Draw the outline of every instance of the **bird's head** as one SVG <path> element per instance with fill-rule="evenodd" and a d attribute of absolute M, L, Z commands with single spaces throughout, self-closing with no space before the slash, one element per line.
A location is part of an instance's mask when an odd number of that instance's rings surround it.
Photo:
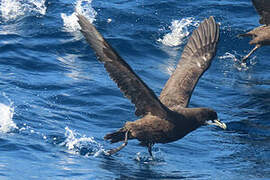
<path fill-rule="evenodd" d="M 213 109 L 209 108 L 186 108 L 182 109 L 183 114 L 185 115 L 188 120 L 188 122 L 193 122 L 197 129 L 200 126 L 211 125 L 217 126 L 223 129 L 226 129 L 226 124 L 220 121 L 217 114 Z"/>
<path fill-rule="evenodd" d="M 226 129 L 227 128 L 226 124 L 222 122 L 218 119 L 218 115 L 217 114 L 213 109 L 207 108 L 200 108 L 200 110 L 197 115 L 197 118 L 196 118 L 202 126 L 205 125 L 212 125 L 217 126 L 223 129 Z"/>

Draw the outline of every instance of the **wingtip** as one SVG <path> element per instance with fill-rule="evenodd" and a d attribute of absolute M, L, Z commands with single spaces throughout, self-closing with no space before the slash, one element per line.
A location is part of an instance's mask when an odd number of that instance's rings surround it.
<path fill-rule="evenodd" d="M 80 30 L 82 30 L 82 22 L 81 24 L 83 17 L 84 19 L 84 16 L 76 12 L 75 11 L 76 18 L 77 16 L 77 21 L 81 28 Z"/>
<path fill-rule="evenodd" d="M 219 25 L 216 21 L 214 17 L 215 16 L 210 16 L 210 17 L 205 19 L 200 25 L 201 26 L 202 26 L 205 32 L 205 33 L 205 34 L 209 34 L 210 37 L 208 38 L 212 39 L 211 43 L 217 42 L 219 38 Z M 198 30 L 199 31 L 200 31 L 199 27 Z M 208 32 L 205 31 L 210 31 Z"/>
<path fill-rule="evenodd" d="M 99 37 L 100 36 L 102 35 L 99 35 L 98 32 L 93 24 L 83 15 L 79 13 L 76 13 L 77 21 L 80 26 L 80 31 L 86 36 L 88 36 L 92 34 L 93 33 L 89 33 L 90 32 L 92 32 L 97 35 L 97 33 Z M 87 33 L 85 32 L 89 32 Z M 85 33 L 87 34 L 84 34 Z"/>
<path fill-rule="evenodd" d="M 208 17 L 210 18 L 206 18 L 202 21 L 197 29 L 193 31 L 192 35 L 189 39 L 187 44 L 182 54 L 182 59 L 184 56 L 184 58 L 192 56 L 196 54 L 197 53 L 196 57 L 197 56 L 205 56 L 208 54 L 212 54 L 208 57 L 204 57 L 208 60 L 204 62 L 210 62 L 210 61 L 215 54 L 217 45 L 219 38 L 219 26 L 217 22 L 215 20 L 213 16 Z M 204 67 L 208 67 L 208 64 L 207 66 Z"/>
<path fill-rule="evenodd" d="M 208 19 L 215 23 L 215 20 L 214 16 L 210 16 Z"/>
<path fill-rule="evenodd" d="M 214 17 L 215 16 L 211 16 L 207 19 L 206 19 L 209 23 L 210 24 L 215 25 L 219 27 L 219 25 L 216 21 Z"/>
<path fill-rule="evenodd" d="M 214 16 L 210 16 L 209 18 L 205 18 L 201 23 L 201 24 L 210 23 L 216 24 L 216 22 Z"/>
<path fill-rule="evenodd" d="M 77 18 L 77 21 L 80 25 L 81 27 L 81 22 L 86 21 L 87 21 L 86 17 L 85 17 L 82 15 L 76 12 L 76 14 L 75 14 Z"/>
<path fill-rule="evenodd" d="M 207 21 L 212 24 L 217 24 L 218 26 L 218 24 L 215 19 L 214 16 L 209 16 L 211 17 L 204 19 Z"/>

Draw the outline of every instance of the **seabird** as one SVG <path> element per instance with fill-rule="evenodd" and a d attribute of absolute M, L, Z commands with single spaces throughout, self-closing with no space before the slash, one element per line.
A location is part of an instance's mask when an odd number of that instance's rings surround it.
<path fill-rule="evenodd" d="M 225 129 L 226 125 L 218 120 L 217 114 L 213 109 L 207 108 L 187 108 L 191 96 L 194 88 L 201 75 L 208 69 L 216 52 L 216 47 L 219 37 L 219 26 L 215 21 L 213 17 L 204 20 L 201 24 L 193 33 L 183 51 L 181 59 L 176 69 L 164 87 L 159 99 L 155 94 L 117 53 L 90 22 L 82 15 L 77 14 L 78 22 L 80 25 L 82 33 L 95 52 L 99 60 L 104 64 L 105 68 L 111 77 L 126 97 L 129 98 L 136 108 L 135 114 L 140 118 L 133 122 L 126 122 L 124 126 L 115 132 L 107 134 L 104 139 L 114 143 L 124 141 L 122 145 L 116 148 L 106 151 L 110 155 L 116 153 L 126 146 L 129 139 L 135 139 L 139 140 L 141 145 L 148 147 L 148 152 L 152 157 L 152 146 L 156 143 L 169 143 L 180 139 L 192 131 L 202 126 L 210 124 L 218 126 Z"/>
<path fill-rule="evenodd" d="M 264 45 L 270 45 L 270 0 L 252 0 L 253 5 L 260 16 L 260 18 L 259 23 L 263 25 L 261 26 L 260 26 L 244 34 L 240 34 L 240 36 L 247 37 L 245 36 L 250 36 L 253 38 L 252 39 L 249 43 L 249 44 L 253 44 L 256 46 L 242 59 L 242 63 L 245 63 L 249 56 L 259 48 Z"/>

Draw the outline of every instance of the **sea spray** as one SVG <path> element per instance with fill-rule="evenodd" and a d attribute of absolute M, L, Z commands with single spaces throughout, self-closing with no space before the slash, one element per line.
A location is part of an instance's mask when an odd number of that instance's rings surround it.
<path fill-rule="evenodd" d="M 74 32 L 80 29 L 80 27 L 78 23 L 77 24 L 78 18 L 77 20 L 76 13 L 78 13 L 84 15 L 91 23 L 94 21 L 97 14 L 97 12 L 92 8 L 91 4 L 92 0 L 77 0 L 75 7 L 75 12 L 70 15 L 64 14 L 66 13 L 61 13 L 61 17 L 63 21 L 63 29 L 67 32 Z"/>
<path fill-rule="evenodd" d="M 5 99 L 9 101 L 9 105 L 8 105 L 1 103 L 0 104 L 0 132 L 2 133 L 6 133 L 18 128 L 16 124 L 13 122 L 14 108 L 13 103 L 5 93 L 2 93 L 2 95 Z"/>
<path fill-rule="evenodd" d="M 182 44 L 185 37 L 186 37 L 191 33 L 188 31 L 188 27 L 192 25 L 193 26 L 197 27 L 199 25 L 199 21 L 195 21 L 195 19 L 191 17 L 187 17 L 189 18 L 184 18 L 181 20 L 173 20 L 170 27 L 168 28 L 172 31 L 169 33 L 164 35 L 163 38 L 159 38 L 157 41 L 162 43 L 164 45 L 172 47 L 178 46 Z"/>
<path fill-rule="evenodd" d="M 4 0 L 0 1 L 0 9 L 1 17 L 3 21 L 12 21 L 17 19 L 28 14 L 34 14 L 45 15 L 46 13 L 46 9 L 47 9 L 45 5 L 45 0 L 24 0 L 20 1 L 16 0 Z"/>
<path fill-rule="evenodd" d="M 92 156 L 96 157 L 97 156 L 101 153 L 104 152 L 102 145 L 95 141 L 93 137 L 90 137 L 82 136 L 68 128 L 67 126 L 65 129 L 65 135 L 66 139 L 65 140 L 61 145 L 66 146 L 70 153 L 75 154 L 79 154 L 87 156 Z"/>
<path fill-rule="evenodd" d="M 243 63 L 241 62 L 242 56 L 236 52 L 233 53 L 233 54 L 229 52 L 226 52 L 223 56 L 219 56 L 219 59 L 224 60 L 229 60 L 234 62 L 234 64 L 235 68 L 239 71 L 245 71 L 249 70 L 250 67 L 245 63 Z M 251 58 L 250 57 L 249 64 L 254 65 L 257 63 L 256 60 L 256 56 L 255 56 Z"/>

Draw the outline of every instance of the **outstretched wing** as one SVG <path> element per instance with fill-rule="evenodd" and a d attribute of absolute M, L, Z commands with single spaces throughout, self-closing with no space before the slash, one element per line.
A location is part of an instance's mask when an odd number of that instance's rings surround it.
<path fill-rule="evenodd" d="M 170 108 L 183 107 L 187 107 L 193 91 L 199 79 L 202 75 L 209 67 L 211 63 L 212 59 L 215 55 L 216 51 L 216 47 L 219 37 L 219 25 L 215 21 L 212 15 L 209 19 L 205 19 L 193 33 L 189 39 L 187 44 L 184 49 L 180 60 L 175 71 L 167 82 L 164 88 L 161 93 L 160 98 L 161 102 L 165 105 Z"/>
<path fill-rule="evenodd" d="M 256 10 L 260 16 L 261 17 L 259 21 L 261 23 L 259 24 L 264 24 L 269 25 L 270 23 L 270 0 L 252 0 L 252 2 Z"/>
<path fill-rule="evenodd" d="M 159 100 L 155 94 L 135 73 L 131 68 L 117 53 L 106 41 L 93 25 L 82 15 L 77 15 L 78 19 L 78 23 L 80 24 L 81 30 L 87 41 L 94 50 L 98 58 L 98 60 L 102 62 L 110 76 L 116 83 L 125 96 L 131 100 L 131 102 L 135 104 L 136 110 L 135 114 L 138 116 L 144 115 L 150 112 L 151 114 L 165 118 L 167 114 L 167 109 Z"/>

